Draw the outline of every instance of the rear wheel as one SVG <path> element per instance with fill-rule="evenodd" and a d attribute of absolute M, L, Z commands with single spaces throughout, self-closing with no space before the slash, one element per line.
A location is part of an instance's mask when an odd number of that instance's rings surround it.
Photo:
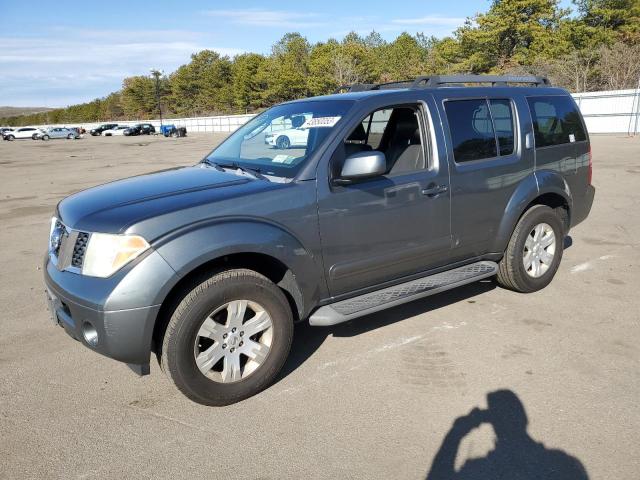
<path fill-rule="evenodd" d="M 290 146 L 290 139 L 286 136 L 279 136 L 276 141 L 276 145 L 278 149 L 288 149 Z"/>
<path fill-rule="evenodd" d="M 8 135 L 7 137 L 6 135 L 6 139 L 9 141 L 13 141 L 15 139 L 14 135 Z"/>
<path fill-rule="evenodd" d="M 38 139 L 38 135 L 37 134 L 33 134 L 32 136 L 32 140 L 36 140 Z"/>
<path fill-rule="evenodd" d="M 75 136 L 73 134 L 69 134 L 67 137 L 67 139 L 71 140 L 74 139 Z"/>
<path fill-rule="evenodd" d="M 46 134 L 42 136 L 42 140 L 44 141 L 48 141 L 50 139 L 49 135 L 46 135 Z"/>
<path fill-rule="evenodd" d="M 231 404 L 254 395 L 269 385 L 281 369 L 289 353 L 293 332 L 293 317 L 288 301 L 280 289 L 265 277 L 251 270 L 239 269 L 219 273 L 205 280 L 185 295 L 173 313 L 169 321 L 162 344 L 161 361 L 162 368 L 179 390 L 189 398 L 201 404 L 218 406 Z"/>
<path fill-rule="evenodd" d="M 500 285 L 511 290 L 526 293 L 539 290 L 547 286 L 552 280 L 559 266 L 563 253 L 564 231 L 562 221 L 550 206 L 536 205 L 526 211 L 517 224 L 508 245 L 504 256 L 499 265 L 497 280 Z"/>

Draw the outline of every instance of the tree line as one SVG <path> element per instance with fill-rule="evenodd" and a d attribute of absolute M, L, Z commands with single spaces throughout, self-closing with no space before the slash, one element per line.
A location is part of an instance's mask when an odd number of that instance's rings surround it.
<path fill-rule="evenodd" d="M 121 90 L 90 102 L 40 113 L 0 119 L 0 124 L 15 125 L 92 122 L 97 121 L 152 118 L 158 115 L 157 93 L 160 97 L 163 114 L 168 117 L 194 116 L 254 112 L 282 101 L 329 93 L 344 84 L 390 82 L 427 74 L 531 74 L 548 76 L 553 83 L 574 92 L 636 88 L 640 74 L 640 0 L 573 0 L 574 9 L 561 8 L 558 0 L 493 0 L 488 11 L 469 18 L 450 36 L 444 38 L 403 33 L 388 43 L 375 30 L 366 36 L 350 33 L 340 41 L 333 39 L 312 44 L 299 33 L 287 33 L 272 48 L 270 54 L 245 53 L 231 58 L 210 50 L 194 53 L 188 63 L 160 79 L 159 86 L 152 77 L 136 76 L 124 78 Z"/>

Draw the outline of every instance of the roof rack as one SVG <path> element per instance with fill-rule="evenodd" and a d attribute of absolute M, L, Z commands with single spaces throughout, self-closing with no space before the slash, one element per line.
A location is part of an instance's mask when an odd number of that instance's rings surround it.
<path fill-rule="evenodd" d="M 405 80 L 376 84 L 356 84 L 340 86 L 334 93 L 367 91 L 394 88 L 398 88 L 397 86 L 405 85 L 405 88 L 415 89 L 420 88 L 436 88 L 456 85 L 473 84 L 491 84 L 491 86 L 506 86 L 509 84 L 526 84 L 534 86 L 551 86 L 550 81 L 546 77 L 536 76 L 492 75 L 434 75 L 430 76 L 421 76 L 411 80 Z"/>
<path fill-rule="evenodd" d="M 349 92 L 356 92 L 373 90 L 377 90 L 397 88 L 408 88 L 414 83 L 415 79 L 408 79 L 404 80 L 375 84 L 367 83 L 357 83 L 349 85 L 343 85 L 337 88 L 334 92 L 335 94 L 340 93 L 344 91 Z"/>

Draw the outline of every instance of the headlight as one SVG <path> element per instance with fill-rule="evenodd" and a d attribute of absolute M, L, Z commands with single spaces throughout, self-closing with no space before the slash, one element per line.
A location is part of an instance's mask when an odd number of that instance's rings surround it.
<path fill-rule="evenodd" d="M 145 239 L 136 235 L 120 235 L 97 233 L 91 235 L 83 261 L 82 272 L 85 275 L 97 277 L 108 277 L 141 254 L 150 247 Z"/>

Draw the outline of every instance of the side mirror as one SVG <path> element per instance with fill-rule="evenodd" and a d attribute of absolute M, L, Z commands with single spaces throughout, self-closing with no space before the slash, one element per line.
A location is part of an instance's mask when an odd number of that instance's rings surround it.
<path fill-rule="evenodd" d="M 355 181 L 382 175 L 387 171 L 386 158 L 383 152 L 376 151 L 364 151 L 353 154 L 346 158 L 340 174 L 340 178 L 335 179 L 335 183 L 340 184 L 347 184 Z"/>

